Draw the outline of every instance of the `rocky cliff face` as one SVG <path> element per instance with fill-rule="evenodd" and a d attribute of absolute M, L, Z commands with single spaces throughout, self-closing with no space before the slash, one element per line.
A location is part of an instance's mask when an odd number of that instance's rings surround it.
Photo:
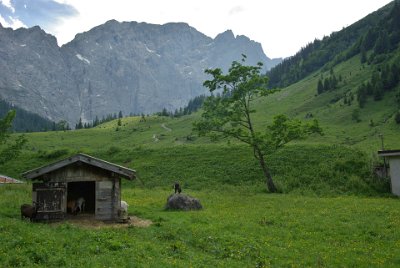
<path fill-rule="evenodd" d="M 205 79 L 204 69 L 220 67 L 226 70 L 233 60 L 240 60 L 242 54 L 246 54 L 250 65 L 261 61 L 267 69 L 278 63 L 266 57 L 260 45 L 244 36 L 235 37 L 231 31 L 220 34 L 214 39 L 206 36 L 184 23 L 172 23 L 160 25 L 132 22 L 118 22 L 113 20 L 76 36 L 74 40 L 60 48 L 53 36 L 47 34 L 38 27 L 14 30 L 0 27 L 0 97 L 21 107 L 55 121 L 64 119 L 73 125 L 81 118 L 85 121 L 120 111 L 124 114 L 152 113 L 163 109 L 172 110 L 184 106 L 191 98 L 207 92 L 201 85 Z"/>
<path fill-rule="evenodd" d="M 47 34 L 37 26 L 30 29 L 19 29 L 15 31 L 0 27 L 0 97 L 29 111 L 34 112 L 52 120 L 69 119 L 70 121 L 79 116 L 79 106 L 76 88 L 74 84 L 74 77 L 72 77 L 61 50 L 58 46 L 56 39 L 52 36 Z"/>

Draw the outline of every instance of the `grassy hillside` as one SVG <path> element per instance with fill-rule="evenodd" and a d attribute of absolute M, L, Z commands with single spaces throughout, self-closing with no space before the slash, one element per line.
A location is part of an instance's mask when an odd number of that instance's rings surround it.
<path fill-rule="evenodd" d="M 312 118 L 318 119 L 325 132 L 325 136 L 313 139 L 308 142 L 320 142 L 324 143 L 349 145 L 354 146 L 370 154 L 381 148 L 379 134 L 383 134 L 386 149 L 395 149 L 400 147 L 400 140 L 398 136 L 400 132 L 400 125 L 395 123 L 394 116 L 398 108 L 396 103 L 395 94 L 400 91 L 399 86 L 394 90 L 386 94 L 381 101 L 374 101 L 371 97 L 364 108 L 360 108 L 357 102 L 357 88 L 361 83 L 369 80 L 374 67 L 366 64 L 362 65 L 360 62 L 360 56 L 358 55 L 349 60 L 337 65 L 332 69 L 336 77 L 341 77 L 342 81 L 339 84 L 337 89 L 328 91 L 317 96 L 317 83 L 321 76 L 325 77 L 329 76 L 330 71 L 318 71 L 299 82 L 292 85 L 271 96 L 267 101 L 259 104 L 258 109 L 261 113 L 259 116 L 259 122 L 266 122 L 273 115 L 279 113 L 283 113 L 306 121 L 307 114 L 312 114 Z M 351 94 L 355 97 L 350 105 L 344 103 L 345 96 L 349 96 Z M 355 110 L 359 110 L 359 122 L 355 121 L 352 116 Z"/>

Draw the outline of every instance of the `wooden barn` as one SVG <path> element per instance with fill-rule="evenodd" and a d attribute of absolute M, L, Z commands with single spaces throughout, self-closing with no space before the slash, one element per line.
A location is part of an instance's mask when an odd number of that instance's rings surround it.
<path fill-rule="evenodd" d="M 135 178 L 135 171 L 85 154 L 78 154 L 60 161 L 27 172 L 23 174 L 25 178 L 32 181 L 32 201 L 40 206 L 35 220 L 60 220 L 66 218 L 71 212 L 67 207 L 67 203 L 82 197 L 86 200 L 84 213 L 93 215 L 95 219 L 99 220 L 114 221 L 118 220 L 121 198 L 121 178 L 132 180 Z"/>

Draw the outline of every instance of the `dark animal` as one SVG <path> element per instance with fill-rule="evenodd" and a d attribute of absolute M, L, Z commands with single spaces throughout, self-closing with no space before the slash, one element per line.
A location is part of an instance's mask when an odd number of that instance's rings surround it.
<path fill-rule="evenodd" d="M 76 201 L 75 200 L 71 200 L 67 202 L 67 212 L 71 213 L 72 214 L 76 215 L 77 213 Z"/>
<path fill-rule="evenodd" d="M 174 185 L 175 195 L 178 191 L 179 195 L 182 191 L 182 190 L 179 183 L 177 182 L 176 181 Z"/>
<path fill-rule="evenodd" d="M 39 206 L 37 205 L 22 204 L 20 210 L 21 208 L 21 219 L 28 218 L 29 218 L 31 222 L 35 220 Z"/>

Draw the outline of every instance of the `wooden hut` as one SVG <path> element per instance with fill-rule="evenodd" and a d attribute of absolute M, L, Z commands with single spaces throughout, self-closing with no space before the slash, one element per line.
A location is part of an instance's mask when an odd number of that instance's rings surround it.
<path fill-rule="evenodd" d="M 33 181 L 32 188 L 32 201 L 40 206 L 36 218 L 38 220 L 57 220 L 64 219 L 70 212 L 67 208 L 68 202 L 83 197 L 86 202 L 84 214 L 93 214 L 95 219 L 102 220 L 113 221 L 118 220 L 118 212 L 120 208 L 121 194 L 121 178 L 132 180 L 135 178 L 135 171 L 85 154 L 78 154 L 60 161 L 27 172 L 22 175 L 27 179 Z"/>
<path fill-rule="evenodd" d="M 400 196 L 400 150 L 381 150 L 383 151 L 378 151 L 378 155 L 382 157 L 385 157 L 389 159 L 389 165 L 390 167 L 389 172 L 391 180 L 391 190 L 394 195 Z"/>

